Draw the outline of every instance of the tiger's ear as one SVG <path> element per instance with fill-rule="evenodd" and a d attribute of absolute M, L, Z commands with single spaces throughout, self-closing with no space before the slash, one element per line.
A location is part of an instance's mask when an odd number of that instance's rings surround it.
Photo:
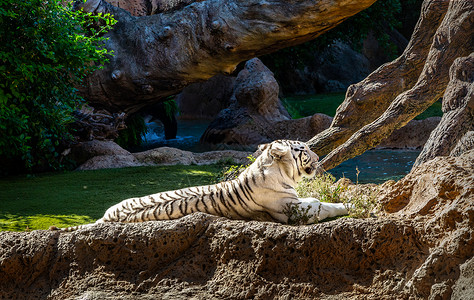
<path fill-rule="evenodd" d="M 281 158 L 289 152 L 289 148 L 278 144 L 275 144 L 274 146 L 273 144 L 269 151 L 270 155 L 276 159 L 280 159 Z"/>
<path fill-rule="evenodd" d="M 262 144 L 258 145 L 258 150 L 262 151 L 262 152 L 268 148 L 270 148 L 268 147 L 272 144 L 268 143 L 265 143 L 267 144 Z"/>

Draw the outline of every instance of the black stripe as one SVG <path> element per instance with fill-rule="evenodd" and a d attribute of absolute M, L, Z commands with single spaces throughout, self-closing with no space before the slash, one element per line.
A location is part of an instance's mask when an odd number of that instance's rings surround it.
<path fill-rule="evenodd" d="M 160 205 L 159 205 L 155 207 L 153 211 L 153 214 L 155 218 L 155 220 L 159 220 L 159 214 L 157 213 L 160 207 Z"/>
<path fill-rule="evenodd" d="M 245 203 L 245 201 L 242 197 L 242 195 L 241 197 L 239 191 L 238 186 L 239 188 L 238 184 L 235 188 L 234 186 L 236 197 L 237 195 L 237 200 L 239 200 L 239 201 L 242 206 L 242 208 L 246 209 L 244 207 L 244 205 L 248 207 L 247 203 Z M 241 189 L 243 193 L 243 189 L 241 187 Z M 244 194 L 245 196 L 245 193 Z"/>
<path fill-rule="evenodd" d="M 218 212 L 220 216 L 224 216 L 220 207 L 218 203 L 214 198 L 215 193 L 214 193 L 210 195 L 211 204 L 215 207 L 213 207 L 215 210 L 217 214 Z"/>
<path fill-rule="evenodd" d="M 230 211 L 229 207 L 228 207 L 224 198 L 223 189 L 222 187 L 220 191 L 218 191 L 218 196 L 221 202 L 228 211 Z"/>
<path fill-rule="evenodd" d="M 195 200 L 195 206 L 194 204 L 195 211 L 199 211 L 198 206 L 198 204 L 199 198 L 195 197 L 192 198 Z"/>
<path fill-rule="evenodd" d="M 118 207 L 115 212 L 116 213 L 115 218 L 117 221 L 121 221 L 119 217 L 120 215 L 120 211 Z"/>
<path fill-rule="evenodd" d="M 172 215 L 174 211 L 174 202 L 178 201 L 177 200 L 173 200 L 169 202 L 168 201 L 168 205 L 170 205 L 170 215 Z"/>
<path fill-rule="evenodd" d="M 166 193 L 163 194 L 166 195 L 169 199 L 174 200 L 178 200 L 182 198 L 177 197 L 179 198 L 171 197 L 168 193 L 167 191 Z"/>
<path fill-rule="evenodd" d="M 209 213 L 208 208 L 208 207 L 204 198 L 203 196 L 202 198 L 198 198 L 197 202 L 198 201 L 199 201 L 203 204 L 205 212 L 208 213 Z M 209 194 L 206 196 L 209 197 Z"/>
<path fill-rule="evenodd" d="M 234 205 L 237 205 L 236 201 L 235 201 L 232 196 L 231 189 L 229 189 L 234 187 L 234 181 L 230 181 L 230 183 L 229 181 L 230 187 L 226 189 L 227 194 Z"/>
<path fill-rule="evenodd" d="M 171 214 L 169 213 L 168 212 L 167 206 L 171 206 L 172 208 L 172 202 L 167 202 L 164 206 L 164 210 L 169 220 L 170 218 L 171 220 Z"/>
<path fill-rule="evenodd" d="M 265 208 L 264 206 L 256 202 L 252 195 L 253 193 L 253 191 L 250 185 L 251 184 L 247 184 L 246 186 L 245 184 L 245 188 L 249 190 L 248 194 L 250 195 L 249 199 L 253 202 L 258 206 L 263 207 L 261 208 Z"/>
<path fill-rule="evenodd" d="M 246 198 L 248 199 L 249 197 L 246 192 L 244 188 L 242 188 L 242 185 L 245 184 L 246 184 L 246 178 L 244 178 L 244 183 L 242 183 L 239 185 L 236 186 L 240 186 L 240 188 L 245 197 Z M 249 209 L 249 207 L 245 200 L 241 199 L 243 200 L 241 201 L 240 202 L 243 208 L 244 205 L 248 207 Z M 237 191 L 237 188 L 236 189 Z"/>
<path fill-rule="evenodd" d="M 183 201 L 185 205 L 185 211 L 187 215 L 188 213 L 188 201 Z"/>
<path fill-rule="evenodd" d="M 251 174 L 251 179 L 254 184 L 256 184 L 256 179 L 254 175 L 255 174 Z"/>
<path fill-rule="evenodd" d="M 229 205 L 239 218 L 244 219 L 244 217 L 238 212 L 234 206 L 230 205 Z M 224 199 L 224 194 L 222 190 L 221 189 L 220 197 L 221 201 L 223 201 L 225 204 Z M 230 213 L 230 209 L 228 207 L 228 209 Z"/>
<path fill-rule="evenodd" d="M 183 201 L 181 202 L 180 202 L 178 206 L 180 211 L 183 216 L 185 215 L 184 210 L 183 212 L 182 204 L 185 202 Z"/>
<path fill-rule="evenodd" d="M 263 213 L 264 214 L 268 216 L 268 217 L 275 222 L 280 223 L 281 221 L 271 215 L 268 211 L 264 210 L 258 210 L 257 212 Z"/>

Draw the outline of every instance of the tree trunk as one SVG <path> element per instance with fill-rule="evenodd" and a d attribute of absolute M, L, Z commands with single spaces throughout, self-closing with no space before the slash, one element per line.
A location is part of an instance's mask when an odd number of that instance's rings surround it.
<path fill-rule="evenodd" d="M 333 122 L 330 128 L 312 138 L 308 143 L 317 154 L 322 155 L 329 153 L 322 161 L 323 168 L 327 170 L 332 168 L 344 161 L 361 154 L 367 150 L 374 147 L 395 130 L 404 126 L 412 119 L 426 109 L 443 95 L 449 80 L 449 68 L 457 57 L 467 56 L 473 51 L 474 21 L 474 2 L 470 0 L 433 1 L 425 0 L 420 18 L 407 48 L 400 58 L 394 61 L 382 66 L 361 82 L 348 88 L 345 100 L 338 109 Z"/>
<path fill-rule="evenodd" d="M 474 52 L 467 57 L 457 58 L 451 67 L 450 72 L 450 80 L 443 99 L 443 116 L 440 123 L 431 134 L 422 151 L 415 162 L 414 167 L 419 165 L 438 156 L 446 156 L 451 154 L 458 142 L 468 132 L 474 130 Z"/>
<path fill-rule="evenodd" d="M 158 102 L 170 95 L 175 94 L 191 83 L 205 80 L 219 73 L 231 73 L 239 62 L 313 39 L 324 32 L 334 27 L 347 18 L 368 7 L 377 0 L 297 1 L 280 0 L 268 2 L 264 0 L 231 0 L 177 1 L 176 6 L 166 7 L 159 13 L 151 16 L 135 17 L 129 13 L 102 0 L 79 1 L 75 5 L 76 9 L 82 8 L 86 11 L 96 13 L 112 13 L 118 21 L 113 30 L 107 34 L 108 40 L 105 46 L 115 52 L 109 64 L 89 77 L 79 92 L 93 105 L 130 113 L 150 104 Z"/>

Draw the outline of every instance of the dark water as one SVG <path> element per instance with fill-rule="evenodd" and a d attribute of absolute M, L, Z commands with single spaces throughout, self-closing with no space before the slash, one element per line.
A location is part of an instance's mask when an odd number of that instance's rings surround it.
<path fill-rule="evenodd" d="M 397 180 L 409 173 L 420 151 L 410 150 L 370 150 L 359 156 L 344 162 L 335 168 L 329 171 L 332 174 L 337 178 L 345 177 L 351 179 L 354 183 L 358 180 L 359 183 L 381 183 L 389 179 Z M 357 169 L 360 171 L 357 177 Z"/>
<path fill-rule="evenodd" d="M 350 179 L 354 182 L 365 183 L 380 183 L 390 179 L 397 180 L 408 174 L 420 151 L 406 150 L 370 150 L 359 156 L 345 162 L 328 172 L 332 174 L 337 178 L 345 177 Z M 202 152 L 216 150 L 216 148 L 212 149 L 199 144 L 200 137 L 204 132 L 210 121 L 183 120 L 178 121 L 178 131 L 177 138 L 172 140 L 165 140 L 163 129 L 160 125 L 153 122 L 147 124 L 149 131 L 144 139 L 144 144 L 140 151 L 153 148 L 166 146 L 194 152 Z M 244 149 L 250 151 L 254 151 L 255 149 Z M 357 177 L 357 169 L 360 171 Z M 226 148 L 222 147 L 218 150 Z"/>
<path fill-rule="evenodd" d="M 164 131 L 162 125 L 159 123 L 152 122 L 146 123 L 148 131 L 143 140 L 142 150 L 145 150 L 160 147 L 171 147 L 194 152 L 203 152 L 213 150 L 199 144 L 200 138 L 211 121 L 203 120 L 178 120 L 178 130 L 176 139 L 166 140 L 164 136 Z"/>

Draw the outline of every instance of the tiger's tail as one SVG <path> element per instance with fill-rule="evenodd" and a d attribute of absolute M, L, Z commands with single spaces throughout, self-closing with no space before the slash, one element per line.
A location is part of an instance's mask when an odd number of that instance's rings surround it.
<path fill-rule="evenodd" d="M 104 222 L 103 219 L 99 219 L 94 223 L 80 225 L 62 228 L 59 228 L 55 226 L 50 226 L 49 230 L 52 231 L 54 231 L 59 230 L 65 232 L 71 232 L 79 230 L 79 229 L 83 229 L 92 227 L 99 223 L 103 223 Z"/>

